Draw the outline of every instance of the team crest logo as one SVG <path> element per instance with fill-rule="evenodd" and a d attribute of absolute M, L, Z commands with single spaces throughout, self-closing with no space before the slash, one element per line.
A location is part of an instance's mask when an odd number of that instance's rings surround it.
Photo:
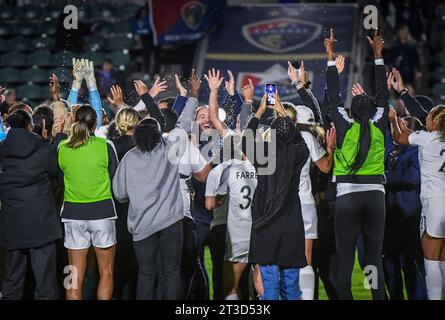
<path fill-rule="evenodd" d="M 200 26 L 205 13 L 205 5 L 198 1 L 191 1 L 186 3 L 186 4 L 182 6 L 181 11 L 182 18 L 184 22 L 190 29 L 195 30 L 199 28 Z"/>
<path fill-rule="evenodd" d="M 240 72 L 237 76 L 238 90 L 241 91 L 241 89 L 244 85 L 248 84 L 248 79 L 250 78 L 254 85 L 254 100 L 260 100 L 264 94 L 265 90 L 265 84 L 269 82 L 277 84 L 277 90 L 279 93 L 282 101 L 288 101 L 297 98 L 298 94 L 295 88 L 290 86 L 289 80 L 286 68 L 277 63 L 272 66 L 263 72 Z"/>
<path fill-rule="evenodd" d="M 291 51 L 303 47 L 318 37 L 322 30 L 322 25 L 313 22 L 287 18 L 277 18 L 275 19 L 267 20 L 250 24 L 243 26 L 242 32 L 247 41 L 256 47 L 261 49 L 275 53 L 281 53 Z"/>

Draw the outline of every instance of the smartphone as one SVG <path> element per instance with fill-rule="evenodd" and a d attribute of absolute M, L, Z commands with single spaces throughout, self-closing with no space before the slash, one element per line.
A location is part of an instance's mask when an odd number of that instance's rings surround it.
<path fill-rule="evenodd" d="M 265 92 L 267 96 L 266 103 L 268 105 L 275 105 L 276 95 L 277 91 L 277 87 L 276 83 L 266 83 L 265 86 Z"/>

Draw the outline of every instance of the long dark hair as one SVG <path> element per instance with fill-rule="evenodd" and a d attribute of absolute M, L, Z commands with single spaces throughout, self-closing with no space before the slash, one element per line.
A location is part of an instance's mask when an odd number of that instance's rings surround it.
<path fill-rule="evenodd" d="M 28 127 L 32 122 L 32 119 L 30 114 L 23 110 L 19 109 L 9 114 L 8 118 L 6 119 L 6 123 L 8 123 L 11 128 L 19 128 L 24 129 Z"/>
<path fill-rule="evenodd" d="M 371 146 L 371 131 L 370 122 L 371 118 L 375 113 L 376 109 L 373 101 L 368 95 L 362 94 L 353 97 L 351 105 L 351 114 L 354 120 L 360 124 L 360 133 L 358 151 L 353 163 L 350 167 L 351 173 L 355 173 L 361 168 L 367 157 Z"/>
<path fill-rule="evenodd" d="M 162 135 L 159 124 L 154 118 L 148 118 L 143 120 L 135 127 L 133 136 L 135 143 L 136 147 L 142 152 L 149 152 L 155 148 L 157 144 L 161 142 Z"/>
<path fill-rule="evenodd" d="M 74 122 L 72 125 L 70 133 L 67 141 L 66 146 L 70 148 L 76 148 L 80 147 L 86 143 L 95 129 L 97 121 L 97 117 L 96 113 L 94 109 L 88 105 L 84 105 L 79 107 L 75 113 L 75 117 Z"/>

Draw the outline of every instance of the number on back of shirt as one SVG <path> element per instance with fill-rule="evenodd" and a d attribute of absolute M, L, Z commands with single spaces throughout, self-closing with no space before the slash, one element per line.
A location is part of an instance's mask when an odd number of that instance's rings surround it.
<path fill-rule="evenodd" d="M 439 171 L 440 172 L 441 172 L 445 173 L 445 161 Z M 445 149 L 443 149 L 440 154 L 442 157 L 445 153 Z"/>
<path fill-rule="evenodd" d="M 247 202 L 247 204 L 243 203 L 240 203 L 239 205 L 242 210 L 247 210 L 250 206 L 252 202 L 251 195 L 251 188 L 248 186 L 246 185 L 241 188 L 241 192 L 243 195 L 243 200 L 244 198 Z"/>

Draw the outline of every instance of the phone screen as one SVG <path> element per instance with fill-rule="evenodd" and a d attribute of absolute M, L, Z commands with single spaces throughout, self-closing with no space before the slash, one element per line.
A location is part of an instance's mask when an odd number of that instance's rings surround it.
<path fill-rule="evenodd" d="M 276 83 L 266 83 L 265 88 L 267 99 L 266 104 L 269 105 L 275 105 L 275 101 L 276 97 L 277 89 Z"/>

